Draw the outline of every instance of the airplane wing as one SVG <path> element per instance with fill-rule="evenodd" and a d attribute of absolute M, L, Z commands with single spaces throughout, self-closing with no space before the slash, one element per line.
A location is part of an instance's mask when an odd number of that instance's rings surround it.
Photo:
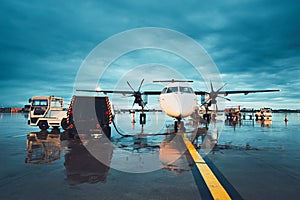
<path fill-rule="evenodd" d="M 123 94 L 123 95 L 127 94 L 131 94 L 135 93 L 132 91 L 128 91 L 114 90 L 88 90 L 80 89 L 75 91 L 86 92 L 98 92 L 96 93 L 100 92 L 104 94 L 111 93 Z M 160 95 L 161 93 L 161 91 L 145 91 L 140 94 L 147 95 Z"/>
<path fill-rule="evenodd" d="M 141 94 L 150 95 L 160 95 L 161 93 L 161 91 L 145 91 Z"/>
<path fill-rule="evenodd" d="M 100 92 L 105 94 L 109 93 L 113 93 L 126 94 L 131 94 L 134 92 L 130 91 L 120 91 L 106 90 L 90 90 L 80 89 L 75 91 L 84 92 L 95 92 L 99 93 Z"/>
<path fill-rule="evenodd" d="M 275 90 L 245 90 L 229 91 L 219 91 L 216 93 L 220 94 L 224 94 L 226 96 L 229 94 L 242 94 L 246 95 L 250 93 L 268 92 L 276 92 L 281 91 L 277 89 Z M 210 92 L 202 91 L 195 91 L 195 94 L 198 95 L 203 95 L 210 94 Z"/>
<path fill-rule="evenodd" d="M 228 91 L 220 91 L 216 92 L 219 94 L 223 94 L 226 96 L 229 94 L 242 94 L 246 95 L 250 93 L 268 92 L 277 92 L 281 90 L 275 89 L 277 90 L 273 89 L 271 90 L 246 90 Z M 125 95 L 126 94 L 133 94 L 133 91 L 129 91 L 113 90 L 79 90 L 81 89 L 75 91 L 88 92 L 100 92 L 105 94 L 110 93 L 116 93 Z M 161 93 L 161 91 L 145 91 L 140 94 L 147 95 L 160 95 Z M 210 94 L 210 92 L 202 91 L 195 91 L 195 94 L 198 95 L 203 95 Z"/>
<path fill-rule="evenodd" d="M 246 95 L 250 93 L 254 93 L 265 92 L 276 92 L 281 91 L 277 89 L 275 90 L 248 90 L 232 91 L 221 91 L 217 92 L 220 94 L 224 94 L 226 96 L 229 94 L 238 94 L 242 93 L 242 94 Z"/>
<path fill-rule="evenodd" d="M 196 95 L 204 95 L 209 94 L 209 92 L 203 91 L 194 91 Z"/>

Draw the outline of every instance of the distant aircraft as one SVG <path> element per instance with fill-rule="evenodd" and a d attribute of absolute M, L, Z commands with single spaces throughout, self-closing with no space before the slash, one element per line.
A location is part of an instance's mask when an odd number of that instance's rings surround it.
<path fill-rule="evenodd" d="M 198 106 L 198 102 L 197 95 L 206 95 L 209 97 L 206 101 L 206 105 L 217 104 L 216 98 L 218 97 L 223 98 L 230 101 L 230 99 L 218 95 L 223 94 L 225 97 L 229 94 L 235 94 L 242 93 L 246 95 L 249 93 L 266 92 L 276 92 L 281 90 L 251 90 L 229 91 L 221 91 L 226 84 L 222 86 L 222 87 L 215 91 L 211 82 L 211 92 L 201 91 L 195 91 L 189 86 L 188 82 L 192 82 L 194 81 L 178 80 L 153 81 L 154 82 L 168 82 L 169 84 L 160 91 L 147 91 L 141 92 L 141 88 L 144 81 L 144 78 L 140 84 L 138 90 L 134 90 L 134 89 L 127 80 L 127 83 L 132 90 L 133 91 L 103 90 L 99 89 L 95 90 L 77 90 L 75 91 L 92 92 L 101 92 L 105 94 L 110 93 L 117 93 L 125 95 L 130 93 L 134 98 L 133 105 L 137 104 L 142 107 L 142 112 L 140 115 L 140 120 L 141 124 L 145 123 L 146 116 L 144 113 L 144 108 L 148 102 L 143 100 L 143 96 L 152 95 L 159 95 L 159 100 L 161 109 L 169 116 L 177 119 L 174 125 L 174 129 L 177 130 L 180 123 L 181 119 L 189 116 L 193 113 Z"/>

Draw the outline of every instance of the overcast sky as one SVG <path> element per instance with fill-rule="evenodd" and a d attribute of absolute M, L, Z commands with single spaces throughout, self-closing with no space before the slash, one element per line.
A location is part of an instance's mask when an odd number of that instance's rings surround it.
<path fill-rule="evenodd" d="M 0 8 L 0 46 L 1 50 L 0 59 L 1 70 L 0 77 L 0 107 L 7 106 L 23 106 L 30 97 L 37 95 L 50 95 L 63 96 L 68 104 L 73 92 L 73 86 L 78 71 L 83 61 L 97 45 L 112 36 L 121 32 L 135 28 L 156 27 L 171 29 L 182 33 L 198 42 L 207 52 L 215 63 L 226 85 L 225 89 L 229 90 L 252 89 L 281 89 L 280 93 L 265 94 L 233 95 L 229 96 L 233 101 L 228 105 L 258 108 L 262 106 L 277 108 L 295 108 L 300 109 L 300 25 L 300 5 L 291 1 L 262 0 L 240 1 L 201 1 L 197 0 L 183 1 L 155 1 L 101 1 L 97 0 L 73 1 L 58 1 L 52 0 L 38 1 L 20 1 L 2 0 Z M 168 66 L 172 66 L 178 71 L 185 62 L 165 53 L 160 54 L 155 51 L 150 54 L 146 52 L 142 57 L 136 58 L 140 54 L 126 56 L 112 64 L 119 66 L 118 73 L 128 73 L 125 66 L 123 69 L 120 60 L 124 63 L 138 65 L 153 62 L 151 59 L 154 54 L 162 65 L 166 65 L 165 58 Z M 199 84 L 192 87 L 201 90 L 208 90 Z M 155 68 L 148 67 L 141 71 L 149 71 L 146 77 L 151 78 L 149 70 Z M 147 60 L 136 63 L 134 58 Z M 111 74 L 111 79 L 116 79 L 115 74 Z M 107 89 L 111 89 L 108 84 L 103 84 Z M 138 88 L 138 83 L 134 83 Z M 188 75 L 184 77 L 193 77 Z"/>

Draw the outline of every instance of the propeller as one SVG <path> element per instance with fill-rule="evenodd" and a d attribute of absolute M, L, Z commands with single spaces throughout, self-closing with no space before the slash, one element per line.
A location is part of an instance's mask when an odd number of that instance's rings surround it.
<path fill-rule="evenodd" d="M 216 99 L 217 97 L 222 98 L 226 100 L 231 101 L 231 99 L 225 97 L 219 96 L 221 90 L 225 87 L 227 83 L 226 83 L 217 90 L 216 91 L 214 90 L 212 82 L 210 81 L 211 92 L 206 94 L 210 95 L 209 96 L 209 97 L 201 106 L 205 104 L 207 104 L 209 107 L 211 104 L 215 104 L 216 106 L 216 110 L 218 110 L 217 107 L 217 101 Z"/>
<path fill-rule="evenodd" d="M 137 104 L 143 108 L 146 104 L 143 100 L 142 98 L 142 94 L 140 90 L 141 90 L 142 85 L 144 81 L 144 80 L 143 78 L 138 88 L 138 90 L 135 90 L 127 80 L 127 82 L 128 86 L 133 90 L 133 94 L 130 96 L 133 96 L 135 98 L 132 106 L 134 106 L 134 104 Z"/>

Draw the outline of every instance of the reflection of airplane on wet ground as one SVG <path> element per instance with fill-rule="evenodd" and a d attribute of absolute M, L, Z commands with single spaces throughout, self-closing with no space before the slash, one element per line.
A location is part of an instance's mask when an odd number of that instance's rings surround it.
<path fill-rule="evenodd" d="M 162 143 L 161 143 L 159 152 L 159 156 L 160 160 L 163 165 L 163 168 L 168 169 L 176 174 L 178 174 L 182 172 L 191 170 L 191 166 L 183 152 L 187 151 L 183 145 L 181 140 L 180 142 L 181 136 L 174 134 L 171 135 L 167 135 Z"/>
<path fill-rule="evenodd" d="M 60 154 L 63 149 L 65 152 L 65 161 L 64 163 L 66 179 L 69 184 L 74 185 L 85 183 L 92 183 L 105 182 L 110 168 L 120 164 L 132 167 L 135 166 L 139 169 L 144 169 L 149 163 L 158 163 L 158 169 L 163 168 L 177 175 L 191 171 L 196 176 L 200 173 L 206 179 L 210 179 L 213 175 L 205 163 L 205 170 L 196 168 L 199 162 L 195 159 L 195 155 L 200 156 L 196 150 L 191 151 L 193 144 L 187 141 L 196 141 L 192 139 L 197 137 L 196 132 L 190 133 L 181 132 L 177 134 L 170 134 L 162 136 L 157 140 L 157 135 L 154 139 L 147 136 L 139 137 L 123 137 L 111 140 L 106 137 L 94 138 L 92 134 L 86 134 L 76 133 L 81 135 L 80 138 L 67 137 L 72 135 L 68 131 L 60 132 L 56 130 L 58 132 L 49 132 L 45 131 L 28 134 L 28 146 L 27 163 L 36 163 L 43 164 L 50 163 L 56 160 L 60 159 Z M 211 131 L 203 129 L 202 135 L 202 144 L 197 147 L 211 149 L 211 144 L 215 142 L 213 137 L 215 129 Z M 49 156 L 36 157 L 32 156 L 34 147 L 35 145 L 35 151 L 39 149 L 40 155 L 47 155 Z M 207 184 L 212 185 L 210 189 L 217 187 L 208 182 L 197 180 L 201 184 Z M 138 159 L 134 161 L 133 157 L 128 158 L 127 156 L 135 154 Z M 120 148 L 130 153 L 121 153 Z M 150 159 L 159 158 L 158 162 Z M 116 144 L 113 147 L 112 143 Z M 118 150 L 113 150 L 118 147 Z M 145 152 L 147 155 L 143 156 Z M 211 173 L 208 175 L 204 174 Z M 33 162 L 35 160 L 38 162 Z"/>
<path fill-rule="evenodd" d="M 114 140 L 114 144 L 119 148 L 126 151 L 136 155 L 140 154 L 139 162 L 143 163 L 146 162 L 147 158 L 146 154 L 151 154 L 156 155 L 157 153 L 160 162 L 159 167 L 170 171 L 177 175 L 184 172 L 191 170 L 190 162 L 187 159 L 185 153 L 187 149 L 186 148 L 182 140 L 182 136 L 178 134 L 168 134 L 170 135 L 159 136 L 155 136 L 155 139 L 147 136 L 147 137 L 124 137 Z M 126 165 L 131 165 L 126 162 L 133 162 L 126 160 L 121 164 Z M 147 168 L 147 166 L 142 166 L 143 168 Z M 157 140 L 157 138 L 158 137 L 161 139 Z"/>
<path fill-rule="evenodd" d="M 76 184 L 104 182 L 106 181 L 106 176 L 110 168 L 110 165 L 113 153 L 113 146 L 105 137 L 97 138 L 88 138 L 74 139 L 67 131 L 61 132 L 57 131 L 51 132 L 46 131 L 36 132 L 32 132 L 27 135 L 27 156 L 25 162 L 32 164 L 49 164 L 61 159 L 61 155 L 63 151 L 66 151 L 64 164 L 68 183 L 72 185 Z M 177 174 L 190 170 L 191 168 L 190 164 L 185 155 L 186 148 L 183 143 L 180 135 L 173 134 L 162 136 L 163 141 L 149 140 L 145 137 L 120 138 L 113 142 L 117 147 L 125 150 L 131 152 L 141 153 L 142 154 L 147 152 L 158 153 L 162 168 L 167 169 Z M 202 144 L 206 142 L 206 133 L 202 135 Z"/>
<path fill-rule="evenodd" d="M 219 95 L 227 96 L 229 94 L 237 94 L 242 93 L 246 95 L 249 93 L 266 92 L 274 92 L 280 90 L 248 90 L 230 91 L 222 90 L 225 85 L 215 91 L 213 87 L 212 83 L 210 83 L 211 88 L 211 92 L 201 91 L 194 91 L 188 84 L 188 82 L 194 82 L 192 81 L 173 80 L 167 81 L 153 81 L 156 82 L 168 82 L 169 84 L 160 91 L 147 91 L 141 92 L 141 88 L 144 81 L 144 78 L 140 84 L 138 90 L 134 90 L 128 81 L 127 83 L 132 90 L 133 91 L 104 90 L 100 89 L 94 90 L 86 90 L 78 89 L 75 91 L 88 92 L 101 92 L 105 94 L 110 93 L 119 93 L 124 95 L 129 94 L 133 96 L 134 100 L 133 104 L 137 104 L 142 107 L 142 112 L 140 115 L 140 120 L 141 124 L 145 124 L 146 120 L 146 116 L 143 110 L 147 103 L 147 95 L 159 95 L 159 100 L 161 108 L 168 116 L 178 119 L 174 127 L 177 131 L 181 119 L 190 116 L 194 112 L 197 107 L 198 102 L 197 95 L 203 96 L 207 95 L 208 97 L 204 104 L 208 106 L 212 105 L 212 104 L 216 105 L 217 101 L 216 98 L 219 97 L 227 100 L 231 100 L 227 98 Z"/>

